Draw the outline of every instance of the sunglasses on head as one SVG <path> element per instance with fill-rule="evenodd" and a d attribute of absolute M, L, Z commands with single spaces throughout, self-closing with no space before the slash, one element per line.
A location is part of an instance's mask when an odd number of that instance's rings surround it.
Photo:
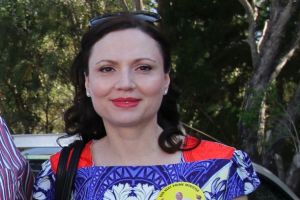
<path fill-rule="evenodd" d="M 89 27 L 93 27 L 102 23 L 106 21 L 117 17 L 124 16 L 131 16 L 139 20 L 145 21 L 147 22 L 154 23 L 160 20 L 161 18 L 161 16 L 159 14 L 151 12 L 141 11 L 137 11 L 133 12 L 121 12 L 110 14 L 106 14 L 94 17 L 94 18 L 89 21 Z"/>

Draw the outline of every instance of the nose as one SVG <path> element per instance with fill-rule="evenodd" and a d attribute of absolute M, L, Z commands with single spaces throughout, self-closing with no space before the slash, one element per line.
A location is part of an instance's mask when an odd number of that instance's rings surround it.
<path fill-rule="evenodd" d="M 131 71 L 129 70 L 121 70 L 119 76 L 118 80 L 115 86 L 117 88 L 115 89 L 124 90 L 131 90 L 135 88 L 136 86 L 134 79 L 134 77 Z"/>

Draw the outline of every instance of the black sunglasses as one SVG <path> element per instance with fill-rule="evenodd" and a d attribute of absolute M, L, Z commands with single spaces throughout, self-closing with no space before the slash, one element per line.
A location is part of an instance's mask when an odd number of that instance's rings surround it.
<path fill-rule="evenodd" d="M 148 22 L 153 23 L 158 22 L 161 18 L 161 16 L 159 14 L 151 12 L 141 11 L 136 11 L 134 12 L 121 12 L 109 14 L 106 14 L 94 17 L 94 18 L 89 21 L 89 27 L 93 27 L 113 18 L 122 16 L 132 16 L 137 19 Z"/>

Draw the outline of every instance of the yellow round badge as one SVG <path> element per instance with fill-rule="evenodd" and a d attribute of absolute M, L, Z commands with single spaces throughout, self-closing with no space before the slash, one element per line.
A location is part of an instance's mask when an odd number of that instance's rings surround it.
<path fill-rule="evenodd" d="M 205 200 L 205 197 L 203 192 L 197 185 L 187 182 L 176 182 L 165 187 L 159 192 L 157 200 Z"/>

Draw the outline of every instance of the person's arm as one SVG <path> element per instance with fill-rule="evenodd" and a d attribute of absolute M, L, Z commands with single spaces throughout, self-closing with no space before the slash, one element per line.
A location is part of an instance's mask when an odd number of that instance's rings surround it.
<path fill-rule="evenodd" d="M 248 200 L 248 197 L 246 196 L 242 196 L 240 197 L 233 199 L 235 200 Z"/>
<path fill-rule="evenodd" d="M 31 195 L 33 180 L 33 176 L 29 164 L 16 147 L 12 139 L 8 128 L 3 118 L 2 119 L 0 115 L 0 150 L 1 154 L 0 163 L 0 191 L 2 191 L 1 195 L 7 198 L 0 198 L 1 199 L 31 199 Z M 14 195 L 14 197 L 10 198 L 6 195 Z M 7 189 L 8 193 L 5 192 Z"/>

